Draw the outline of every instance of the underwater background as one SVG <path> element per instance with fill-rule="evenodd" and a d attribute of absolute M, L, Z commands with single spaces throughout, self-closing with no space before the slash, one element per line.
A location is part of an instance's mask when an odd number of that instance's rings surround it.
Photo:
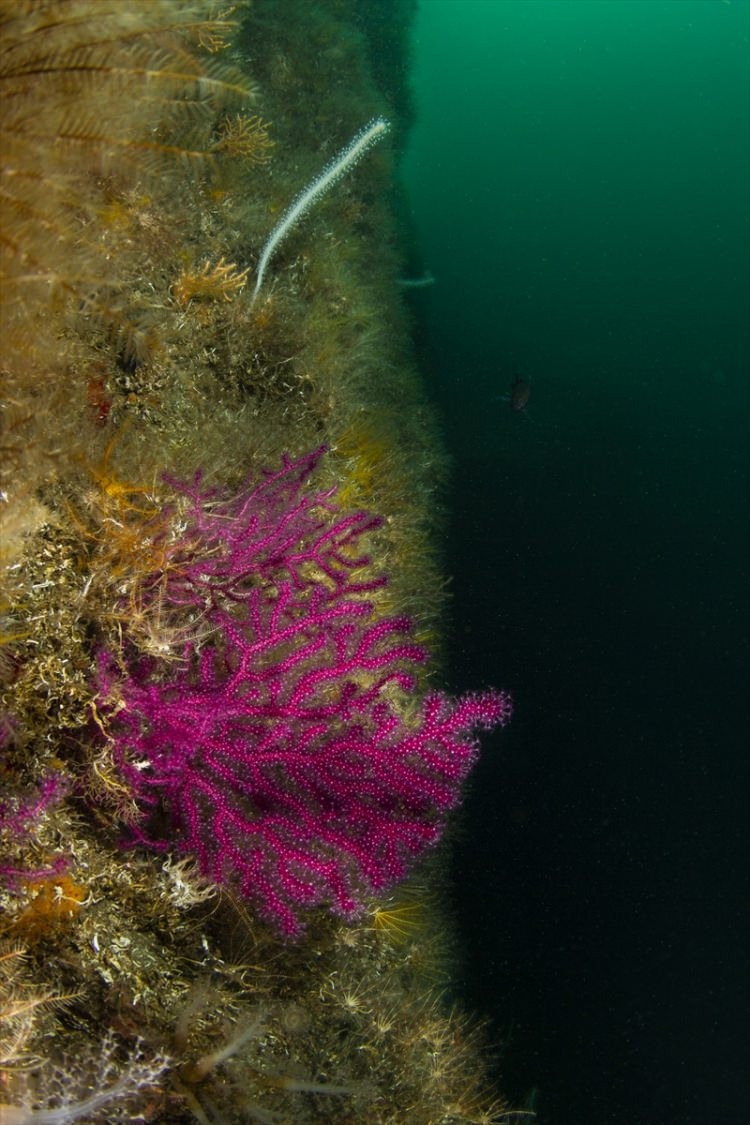
<path fill-rule="evenodd" d="M 747 654 L 750 95 L 750 6 L 743 0 L 422 0 L 415 26 L 413 79 L 417 115 L 403 171 L 420 253 L 411 273 L 435 275 L 435 284 L 409 291 L 420 332 L 422 365 L 453 460 L 451 525 L 443 544 L 452 581 L 451 676 L 457 687 L 501 680 L 515 691 L 516 715 L 502 746 L 486 748 L 470 789 L 454 869 L 455 906 L 464 949 L 463 994 L 491 1019 L 505 1093 L 547 1123 L 745 1122 L 747 829 Z M 531 386 L 528 408 L 515 413 L 503 399 L 517 378 Z"/>
<path fill-rule="evenodd" d="M 746 825 L 748 277 L 748 2 L 460 0 L 0 0 L 0 1120 L 5 1125 L 242 1124 L 493 1125 L 741 1123 L 746 1015 Z"/>

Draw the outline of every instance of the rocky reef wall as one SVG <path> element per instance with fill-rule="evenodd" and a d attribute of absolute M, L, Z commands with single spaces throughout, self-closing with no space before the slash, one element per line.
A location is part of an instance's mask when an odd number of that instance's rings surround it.
<path fill-rule="evenodd" d="M 413 3 L 263 0 L 229 6 L 179 0 L 0 0 L 2 422 L 0 477 L 0 1112 L 3 1122 L 79 1121 L 490 1122 L 510 1119 L 486 1082 L 481 1034 L 444 1000 L 452 944 L 440 900 L 438 839 L 476 749 L 475 730 L 507 719 L 509 702 L 499 694 L 450 701 L 438 693 L 443 578 L 435 549 L 445 465 L 431 408 L 415 371 L 400 288 L 401 252 L 394 216 L 394 168 L 408 118 L 408 26 Z M 255 270 L 265 244 L 290 207 L 368 122 L 383 118 L 391 126 L 279 240 L 257 293 Z M 259 857 L 242 884 L 231 863 L 242 823 Z M 267 752 L 260 777 L 257 754 L 230 758 L 239 741 Z M 310 766 L 313 751 L 330 766 L 325 784 Z"/>

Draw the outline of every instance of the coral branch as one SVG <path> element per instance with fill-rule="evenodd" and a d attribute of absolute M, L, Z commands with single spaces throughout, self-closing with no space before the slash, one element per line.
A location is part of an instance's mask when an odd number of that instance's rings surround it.
<path fill-rule="evenodd" d="M 115 758 L 147 817 L 134 834 L 135 841 L 164 849 L 172 846 L 196 856 L 201 872 L 216 883 L 230 882 L 287 936 L 301 931 L 300 912 L 323 903 L 344 917 L 362 909 L 367 895 L 390 886 L 404 875 L 410 862 L 439 838 L 446 813 L 459 802 L 460 787 L 478 754 L 474 730 L 506 722 L 511 712 L 508 696 L 490 691 L 453 700 L 432 692 L 416 710 L 407 697 L 415 691 L 415 672 L 428 656 L 412 639 L 408 618 L 378 618 L 375 598 L 386 579 L 374 575 L 358 541 L 381 522 L 365 513 L 343 514 L 335 508 L 332 492 L 312 493 L 306 484 L 323 450 L 294 461 L 285 458 L 281 469 L 232 497 L 201 489 L 199 477 L 191 485 L 172 484 L 190 499 L 185 540 L 201 547 L 170 574 L 163 599 L 193 612 L 198 605 L 215 630 L 213 642 L 189 656 L 175 677 L 162 683 L 158 662 L 140 660 L 116 691 L 125 706 L 116 721 Z M 103 683 L 112 690 L 107 660 L 103 662 Z"/>
<path fill-rule="evenodd" d="M 19 866 L 10 859 L 10 855 L 23 850 L 24 843 L 33 836 L 39 822 L 46 812 L 60 801 L 67 792 L 67 782 L 61 775 L 50 772 L 41 776 L 36 793 L 24 794 L 6 785 L 0 792 L 0 884 L 11 885 L 60 875 L 67 865 L 67 860 L 62 856 L 57 856 L 51 864 L 44 868 L 29 869 Z"/>

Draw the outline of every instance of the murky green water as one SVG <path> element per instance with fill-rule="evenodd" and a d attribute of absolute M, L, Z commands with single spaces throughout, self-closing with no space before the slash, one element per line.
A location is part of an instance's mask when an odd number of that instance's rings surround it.
<path fill-rule="evenodd" d="M 452 530 L 447 545 L 454 576 L 455 676 L 513 685 L 519 707 L 503 749 L 486 753 L 467 813 L 471 828 L 459 859 L 459 911 L 466 924 L 468 992 L 498 1023 L 506 1088 L 517 1100 L 533 1090 L 541 1122 L 739 1122 L 740 1024 L 742 775 L 747 776 L 742 697 L 746 691 L 747 639 L 749 324 L 750 6 L 743 0 L 423 0 L 417 26 L 413 77 L 419 115 L 405 169 L 424 267 L 437 282 L 411 295 L 420 323 L 424 369 L 441 407 L 455 463 Z M 528 409 L 515 414 L 501 397 L 518 376 L 532 384 Z"/>

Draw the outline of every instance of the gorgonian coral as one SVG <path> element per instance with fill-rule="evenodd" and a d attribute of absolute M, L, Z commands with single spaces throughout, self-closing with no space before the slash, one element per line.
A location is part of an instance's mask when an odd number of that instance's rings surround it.
<path fill-rule="evenodd" d="M 322 448 L 246 484 L 236 496 L 203 487 L 199 476 L 191 484 L 169 483 L 185 498 L 184 549 L 159 585 L 162 612 L 183 613 L 211 632 L 204 645 L 188 644 L 181 664 L 166 666 L 156 658 L 133 658 L 124 681 L 114 684 L 114 660 L 102 659 L 103 690 L 118 697 L 120 710 L 112 724 L 115 759 L 144 813 L 133 841 L 195 855 L 202 873 L 216 883 L 230 883 L 287 937 L 299 933 L 304 910 L 325 904 L 344 917 L 358 912 L 369 894 L 391 886 L 404 875 L 411 861 L 436 842 L 478 752 L 474 730 L 504 723 L 510 716 L 509 696 L 491 690 L 453 700 L 432 691 L 417 705 L 415 671 L 427 659 L 426 651 L 412 640 L 409 618 L 379 616 L 376 596 L 387 580 L 375 574 L 359 542 L 381 522 L 365 512 L 341 513 L 332 492 L 314 492 L 309 480 L 322 454 Z"/>

